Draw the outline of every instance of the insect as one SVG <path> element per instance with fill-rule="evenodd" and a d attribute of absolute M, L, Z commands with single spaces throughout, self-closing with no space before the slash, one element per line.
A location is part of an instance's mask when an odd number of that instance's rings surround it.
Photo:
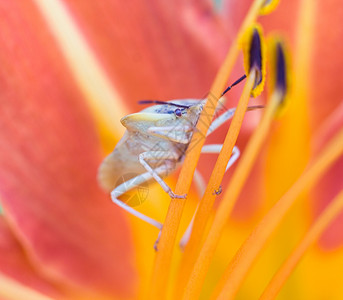
<path fill-rule="evenodd" d="M 121 122 L 127 129 L 124 135 L 110 155 L 106 157 L 99 168 L 98 179 L 101 186 L 110 193 L 113 202 L 135 216 L 151 224 L 161 230 L 162 224 L 151 218 L 139 212 L 119 199 L 123 194 L 145 182 L 156 180 L 163 189 L 172 198 L 185 198 L 186 195 L 176 195 L 166 183 L 162 177 L 174 171 L 182 162 L 206 100 L 192 99 L 164 101 L 150 100 L 141 101 L 141 104 L 156 104 L 140 111 L 121 118 Z M 224 112 L 212 122 L 208 131 L 209 135 L 233 116 L 235 109 L 234 108 Z M 214 145 L 204 145 L 201 153 L 219 153 L 222 147 L 219 143 Z M 227 169 L 240 157 L 238 148 L 234 147 Z M 223 94 L 227 92 L 231 87 L 237 84 L 246 77 L 243 76 L 226 89 Z M 125 174 L 125 182 L 117 182 Z M 194 177 L 199 179 L 199 174 Z"/>

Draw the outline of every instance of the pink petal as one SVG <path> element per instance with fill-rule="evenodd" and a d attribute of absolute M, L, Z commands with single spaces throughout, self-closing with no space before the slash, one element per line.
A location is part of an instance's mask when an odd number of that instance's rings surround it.
<path fill-rule="evenodd" d="M 146 2 L 136 0 L 125 3 L 119 0 L 103 1 L 89 1 L 75 0 L 65 2 L 72 14 L 82 27 L 91 45 L 102 59 L 104 65 L 119 90 L 136 111 L 143 108 L 136 105 L 138 99 L 159 99 L 163 100 L 190 97 L 194 98 L 206 96 L 216 72 L 230 45 L 231 37 L 225 30 L 218 17 L 213 11 L 209 1 L 175 1 L 167 2 L 154 0 Z"/>
<path fill-rule="evenodd" d="M 342 101 L 343 97 L 343 76 L 340 75 L 343 64 L 343 42 L 342 38 L 343 34 L 342 20 L 343 16 L 343 2 L 338 0 L 331 1 L 319 1 L 317 9 L 318 15 L 316 19 L 315 38 L 315 42 L 313 65 L 313 72 L 312 76 L 313 84 L 311 107 L 312 117 L 312 124 L 315 129 L 319 127 L 332 113 Z"/>
<path fill-rule="evenodd" d="M 343 188 L 343 156 L 328 171 L 316 187 L 312 194 L 314 206 L 314 214 L 319 215 L 327 205 Z M 322 125 L 315 141 L 314 148 L 315 153 L 318 153 L 323 147 L 338 130 L 343 128 L 343 101 L 328 118 L 326 122 Z M 343 211 L 329 227 L 324 233 L 321 240 L 321 244 L 324 248 L 333 249 L 343 245 Z"/>
<path fill-rule="evenodd" d="M 22 284 L 40 292 L 46 295 L 53 297 L 57 297 L 60 293 L 41 276 L 34 269 L 30 264 L 21 246 L 12 234 L 8 226 L 2 217 L 0 217 L 0 272 L 6 276 L 7 276 L 18 281 Z"/>
<path fill-rule="evenodd" d="M 0 190 L 3 206 L 7 216 L 13 224 L 16 233 L 22 241 L 32 261 L 53 281 L 61 281 L 71 287 L 77 286 L 89 291 L 116 296 L 132 295 L 136 279 L 133 267 L 133 253 L 130 241 L 130 234 L 122 214 L 99 189 L 96 180 L 97 169 L 102 157 L 100 143 L 91 117 L 56 45 L 36 9 L 30 1 L 8 1 L 0 3 L 0 36 L 2 47 L 0 54 L 0 75 L 1 95 L 0 142 L 1 146 L 0 165 Z"/>

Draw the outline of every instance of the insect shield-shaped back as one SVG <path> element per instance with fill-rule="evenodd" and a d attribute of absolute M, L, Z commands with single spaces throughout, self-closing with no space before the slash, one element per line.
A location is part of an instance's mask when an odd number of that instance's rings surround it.
<path fill-rule="evenodd" d="M 147 108 L 138 113 L 131 114 L 121 119 L 122 124 L 129 130 L 137 130 L 141 131 L 149 127 L 154 126 L 164 127 L 188 125 L 190 124 L 194 127 L 197 121 L 203 105 L 203 101 L 198 100 L 194 99 L 185 99 L 183 100 L 172 100 L 160 105 L 155 105 Z M 143 101 L 140 103 L 144 103 L 148 101 Z"/>
<path fill-rule="evenodd" d="M 143 135 L 152 136 L 174 143 L 188 144 L 189 142 L 203 106 L 202 101 L 190 99 L 185 100 L 174 100 L 161 105 L 154 105 L 138 113 L 132 114 L 125 117 L 121 120 L 122 124 L 131 132 L 138 132 Z"/>
<path fill-rule="evenodd" d="M 138 113 L 134 113 L 126 116 L 121 119 L 121 121 L 122 125 L 126 127 L 128 130 L 133 131 L 138 131 L 142 133 L 148 133 L 148 129 L 151 127 L 158 126 L 164 126 L 168 124 L 172 124 L 175 121 L 176 117 L 172 114 L 161 114 L 144 112 L 140 112 Z"/>

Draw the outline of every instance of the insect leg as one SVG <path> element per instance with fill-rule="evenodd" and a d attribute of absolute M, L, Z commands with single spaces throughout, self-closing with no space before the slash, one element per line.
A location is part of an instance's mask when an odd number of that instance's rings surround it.
<path fill-rule="evenodd" d="M 226 111 L 213 121 L 210 126 L 207 133 L 207 137 L 209 135 L 221 126 L 226 122 L 232 118 L 234 114 L 236 109 L 234 108 L 233 108 Z"/>
<path fill-rule="evenodd" d="M 201 173 L 196 169 L 195 170 L 193 177 L 194 182 L 199 196 L 202 197 L 203 193 L 204 195 L 206 185 L 205 181 Z"/>
<path fill-rule="evenodd" d="M 226 111 L 213 121 L 210 126 L 207 133 L 207 136 L 213 132 L 221 126 L 226 122 L 232 118 L 235 112 L 236 108 L 232 108 Z M 257 105 L 255 106 L 250 106 L 246 109 L 249 111 L 255 110 L 256 109 L 260 109 L 264 107 L 261 105 Z"/>
<path fill-rule="evenodd" d="M 171 198 L 184 198 L 187 196 L 185 195 L 176 195 L 160 176 L 146 161 L 147 160 L 162 160 L 168 163 L 168 161 L 176 162 L 178 158 L 177 154 L 171 151 L 147 151 L 149 152 L 144 152 L 139 155 L 139 160 L 140 162 L 144 167 L 160 185 L 163 189 L 163 190 L 169 194 Z M 169 170 L 166 171 L 171 171 L 175 168 L 171 165 Z M 168 166 L 165 167 L 168 169 Z"/>
<path fill-rule="evenodd" d="M 191 220 L 180 241 L 179 243 L 179 247 L 183 250 L 188 242 L 191 234 L 194 221 L 199 205 L 200 204 L 198 204 Z"/>
<path fill-rule="evenodd" d="M 181 239 L 179 244 L 181 249 L 183 249 L 187 243 L 190 237 L 195 216 L 199 205 L 198 205 L 194 213 L 191 221 Z M 210 145 L 204 145 L 202 149 L 202 153 L 218 153 L 222 150 L 222 145 L 220 144 L 214 144 Z M 240 155 L 240 151 L 239 151 L 238 147 L 235 146 L 232 153 L 231 157 L 227 165 L 226 170 L 227 171 L 236 161 Z M 197 185 L 201 184 L 205 184 L 201 174 L 196 170 L 196 172 L 194 175 L 195 182 L 197 186 L 197 189 L 200 191 L 204 190 L 204 188 L 200 186 Z M 203 191 L 201 195 L 204 193 Z M 200 176 L 200 181 L 199 179 Z"/>
<path fill-rule="evenodd" d="M 114 203 L 128 212 L 146 222 L 156 227 L 161 230 L 162 228 L 162 224 L 155 220 L 139 212 L 133 208 L 126 204 L 117 198 L 129 190 L 134 188 L 141 184 L 142 183 L 147 181 L 152 178 L 151 174 L 148 172 L 143 174 L 142 174 L 135 177 L 131 179 L 116 187 L 111 193 L 111 198 Z"/>
<path fill-rule="evenodd" d="M 218 153 L 220 152 L 222 148 L 222 144 L 213 144 L 209 145 L 204 145 L 201 151 L 201 153 Z M 237 146 L 234 146 L 231 157 L 227 165 L 226 170 L 227 171 L 236 161 L 239 157 L 240 156 L 240 152 Z"/>

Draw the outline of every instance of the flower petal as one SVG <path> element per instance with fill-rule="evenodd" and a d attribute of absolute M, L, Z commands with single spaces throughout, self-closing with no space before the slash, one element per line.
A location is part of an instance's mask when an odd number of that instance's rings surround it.
<path fill-rule="evenodd" d="M 323 209 L 327 206 L 328 202 L 343 189 L 343 156 L 335 165 L 330 168 L 325 177 L 318 184 L 312 194 L 314 206 L 314 214 L 319 215 Z M 343 127 L 343 103 L 341 103 L 327 119 L 327 121 L 323 124 L 318 133 L 314 146 L 314 154 L 322 149 L 323 145 L 330 139 L 337 130 Z M 334 249 L 343 245 L 343 234 L 342 230 L 343 222 L 343 213 L 341 213 L 332 223 L 324 233 L 321 239 L 321 246 L 327 249 Z"/>
<path fill-rule="evenodd" d="M 230 37 L 213 11 L 208 1 L 183 1 L 175 2 L 151 1 L 147 2 L 133 1 L 126 3 L 117 0 L 105 1 L 65 1 L 75 19 L 79 22 L 94 49 L 103 60 L 103 64 L 123 96 L 132 105 L 138 110 L 137 99 L 167 99 L 193 97 L 204 97 L 209 90 L 211 82 L 230 44 Z"/>
<path fill-rule="evenodd" d="M 343 97 L 343 77 L 340 75 L 342 70 L 343 62 L 342 51 L 343 53 L 343 43 L 342 39 L 343 33 L 342 23 L 343 13 L 343 2 L 338 0 L 330 1 L 319 1 L 317 9 L 315 45 L 314 52 L 312 81 L 313 85 L 311 106 L 312 110 L 312 125 L 316 130 L 326 120 L 342 101 Z"/>
<path fill-rule="evenodd" d="M 132 294 L 134 290 L 135 276 L 132 266 L 133 262 L 130 235 L 121 213 L 99 189 L 96 180 L 97 168 L 101 160 L 101 151 L 100 142 L 92 119 L 57 48 L 40 15 L 31 2 L 21 2 L 12 1 L 0 3 L 0 38 L 2 42 L 0 78 L 1 90 L 0 146 L 1 150 L 0 191 L 2 204 L 5 214 L 28 254 L 31 261 L 37 265 L 45 275 L 56 281 L 62 281 L 72 287 L 76 286 L 90 292 L 100 292 L 104 295 L 121 296 Z"/>
<path fill-rule="evenodd" d="M 8 226 L 2 217 L 0 217 L 0 273 L 5 276 L 13 279 L 19 282 L 24 285 L 40 292 L 46 295 L 50 295 L 52 297 L 56 297 L 59 293 L 56 288 L 51 285 L 43 278 L 37 274 L 28 261 L 22 248 L 18 242 L 12 234 Z M 0 291 L 0 297 L 5 292 L 3 287 Z"/>

